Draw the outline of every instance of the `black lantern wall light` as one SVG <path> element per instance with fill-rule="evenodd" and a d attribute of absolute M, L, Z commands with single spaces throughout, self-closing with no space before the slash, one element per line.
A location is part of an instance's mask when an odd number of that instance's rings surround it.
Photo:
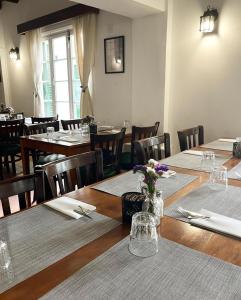
<path fill-rule="evenodd" d="M 215 21 L 216 21 L 218 17 L 218 13 L 217 9 L 211 8 L 210 5 L 204 13 L 203 16 L 200 17 L 200 31 L 204 33 L 210 33 L 214 31 L 215 27 Z"/>

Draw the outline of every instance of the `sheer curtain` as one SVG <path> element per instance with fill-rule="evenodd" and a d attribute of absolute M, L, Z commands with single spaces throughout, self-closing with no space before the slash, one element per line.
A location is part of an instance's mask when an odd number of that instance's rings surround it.
<path fill-rule="evenodd" d="M 37 116 L 42 116 L 43 114 L 42 90 L 41 88 L 42 66 L 41 44 L 41 29 L 35 29 L 37 30 L 28 31 L 26 34 L 27 45 L 29 53 L 30 60 L 32 71 L 34 87 L 33 95 L 34 107 L 34 115 Z"/>
<path fill-rule="evenodd" d="M 73 25 L 75 41 L 76 49 L 76 54 L 79 71 L 80 79 L 82 86 L 81 85 L 82 90 L 81 97 L 80 102 L 81 100 L 81 116 L 93 115 L 93 106 L 88 84 L 89 84 L 90 73 L 91 73 L 94 63 L 95 46 L 96 36 L 96 21 L 97 17 L 96 14 L 85 14 L 74 18 Z"/>

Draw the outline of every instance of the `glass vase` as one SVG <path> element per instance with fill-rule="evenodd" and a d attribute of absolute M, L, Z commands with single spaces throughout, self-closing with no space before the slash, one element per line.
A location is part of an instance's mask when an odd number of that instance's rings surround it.
<path fill-rule="evenodd" d="M 145 194 L 146 197 L 143 203 L 142 210 L 150 213 L 154 215 L 156 226 L 160 225 L 160 218 L 163 217 L 163 200 L 162 191 L 160 191 L 156 190 L 153 194 L 152 192 L 151 194 L 146 191 Z"/>

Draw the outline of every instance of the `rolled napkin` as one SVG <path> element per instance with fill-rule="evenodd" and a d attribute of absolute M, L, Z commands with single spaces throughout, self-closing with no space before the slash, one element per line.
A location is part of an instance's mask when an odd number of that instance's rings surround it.
<path fill-rule="evenodd" d="M 84 208 L 85 209 L 92 211 L 96 210 L 96 207 L 92 205 L 67 197 L 63 196 L 64 197 L 57 198 L 48 202 L 43 205 L 45 205 L 66 215 L 71 217 L 75 219 L 78 219 L 82 217 L 84 217 L 79 214 L 74 212 L 75 209 L 78 210 L 78 206 L 80 206 Z"/>
<path fill-rule="evenodd" d="M 193 225 L 204 228 L 209 229 L 212 231 L 226 234 L 231 235 L 238 238 L 241 238 L 241 220 L 234 219 L 229 217 L 212 212 L 205 209 L 202 209 L 198 212 L 201 214 L 209 217 L 211 218 L 205 219 L 191 219 L 190 222 Z"/>
<path fill-rule="evenodd" d="M 221 138 L 219 139 L 218 140 L 218 141 L 223 142 L 228 142 L 232 143 L 236 142 L 236 139 L 229 139 Z"/>
<path fill-rule="evenodd" d="M 201 156 L 203 155 L 203 151 L 193 150 L 186 150 L 181 153 L 194 155 Z"/>

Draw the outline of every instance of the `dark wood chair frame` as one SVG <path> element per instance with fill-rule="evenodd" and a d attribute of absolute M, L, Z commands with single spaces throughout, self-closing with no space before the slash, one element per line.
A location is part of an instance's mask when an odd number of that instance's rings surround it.
<path fill-rule="evenodd" d="M 23 134 L 24 128 L 24 119 L 21 119 L 17 120 L 0 121 L 0 147 L 3 146 L 19 145 L 19 155 L 17 152 L 15 155 L 11 154 L 3 156 L 0 156 L 0 179 L 3 179 L 3 164 L 6 167 L 8 172 L 10 171 L 9 165 L 11 164 L 13 173 L 16 174 L 16 167 L 15 162 L 19 161 L 21 160 L 20 151 L 20 138 Z M 9 157 L 10 155 L 10 159 L 9 161 Z M 4 160 L 1 159 L 3 158 Z"/>
<path fill-rule="evenodd" d="M 179 140 L 180 150 L 183 151 L 187 150 L 193 147 L 204 144 L 204 128 L 202 125 L 198 125 L 198 126 L 191 128 L 182 130 L 177 132 Z M 196 138 L 197 136 L 197 140 L 196 142 Z"/>
<path fill-rule="evenodd" d="M 134 163 L 135 150 L 134 147 L 134 141 L 135 141 L 147 138 L 154 136 L 158 135 L 157 134 L 160 123 L 161 122 L 155 122 L 154 126 L 143 127 L 133 126 L 132 127 L 131 146 L 131 164 L 133 167 Z"/>
<path fill-rule="evenodd" d="M 55 121 L 58 121 L 58 114 L 57 116 L 49 117 L 34 117 L 36 116 L 31 117 L 31 120 L 32 124 L 39 123 L 43 123 Z"/>
<path fill-rule="evenodd" d="M 84 124 L 89 124 L 94 121 L 94 117 L 92 116 L 86 116 L 86 117 L 78 119 L 65 120 L 61 120 L 62 128 L 65 130 L 71 130 L 78 129 Z"/>
<path fill-rule="evenodd" d="M 53 122 L 40 123 L 28 125 L 25 124 L 24 127 L 24 131 L 26 136 L 37 134 L 46 133 L 47 131 L 47 127 L 54 127 L 55 131 L 59 131 L 59 121 L 51 121 Z M 35 166 L 40 156 L 46 156 L 52 153 L 48 153 L 42 152 L 36 149 L 32 149 L 31 152 L 31 154 L 33 162 L 33 166 Z"/>
<path fill-rule="evenodd" d="M 154 159 L 158 161 L 171 155 L 170 146 L 170 137 L 169 133 L 164 133 L 163 135 L 159 136 L 152 137 L 145 139 L 140 140 L 138 141 L 134 141 L 135 153 L 136 153 L 137 161 L 138 164 L 143 164 L 143 165 L 147 164 L 149 159 Z M 161 148 L 162 145 L 164 145 L 164 156 L 161 154 L 163 154 L 163 150 Z"/>
<path fill-rule="evenodd" d="M 79 189 L 87 185 L 92 184 L 103 179 L 103 161 L 102 152 L 99 148 L 94 151 L 88 152 L 72 156 L 58 160 L 58 161 L 41 166 L 37 167 L 45 173 L 52 197 L 53 198 L 58 196 L 57 185 L 59 186 L 59 190 L 61 195 L 75 190 L 75 184 Z M 46 194 L 49 195 L 48 187 L 46 185 Z M 84 171 L 84 174 L 81 173 Z"/>
<path fill-rule="evenodd" d="M 45 201 L 45 192 L 43 176 L 43 171 L 38 171 L 34 174 L 26 175 L 12 178 L 7 180 L 2 181 L 0 184 L 0 198 L 2 205 L 4 216 L 11 214 L 9 198 L 16 195 L 18 196 L 19 205 L 21 210 L 26 208 L 29 204 L 28 202 L 29 192 L 34 191 L 33 202 L 41 203 L 41 202 Z"/>
<path fill-rule="evenodd" d="M 98 148 L 102 149 L 103 153 L 103 157 L 104 163 L 103 161 L 104 168 L 113 167 L 117 174 L 120 172 L 120 158 L 124 141 L 125 136 L 126 128 L 122 128 L 120 132 L 116 133 L 110 133 L 112 134 L 107 133 L 97 134 L 91 134 L 90 137 L 91 150 L 93 151 Z M 105 156 L 104 158 L 105 153 L 106 153 L 110 154 L 108 156 L 112 158 L 110 162 L 105 162 Z"/>

